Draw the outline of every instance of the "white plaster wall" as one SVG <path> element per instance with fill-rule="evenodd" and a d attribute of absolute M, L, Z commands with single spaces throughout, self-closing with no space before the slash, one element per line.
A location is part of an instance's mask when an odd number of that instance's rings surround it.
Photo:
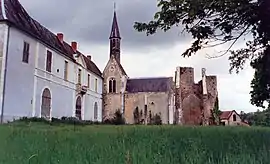
<path fill-rule="evenodd" d="M 0 23 L 0 116 L 2 115 L 3 99 L 4 85 L 5 71 L 6 59 L 7 49 L 8 39 L 9 29 L 8 25 L 4 23 Z"/>
<path fill-rule="evenodd" d="M 49 49 L 52 53 L 52 73 L 45 71 L 46 59 L 46 55 L 48 47 L 16 29 L 11 28 L 8 56 L 8 63 L 7 82 L 6 89 L 4 114 L 7 119 L 14 117 L 30 116 L 40 116 L 41 104 L 41 98 L 43 90 L 46 88 L 50 89 L 52 98 L 51 107 L 51 117 L 75 116 L 75 111 L 76 91 L 75 91 L 77 80 L 78 65 L 71 61 L 63 55 L 51 49 Z M 87 75 L 90 74 L 91 80 L 89 89 L 83 99 L 82 112 L 82 118 L 88 119 L 88 120 L 93 118 L 94 108 L 94 102 L 98 102 L 99 112 L 101 114 L 102 100 L 101 102 L 102 94 L 102 86 L 103 82 L 101 78 L 81 67 L 82 71 L 82 85 L 87 85 Z M 30 43 L 30 48 L 29 63 L 23 63 L 22 60 L 24 40 Z M 64 66 L 65 60 L 69 62 L 68 69 L 68 80 L 64 81 Z M 98 89 L 95 93 L 95 79 L 98 79 Z M 99 118 L 100 122 L 102 117 L 100 114 Z"/>
<path fill-rule="evenodd" d="M 10 28 L 8 48 L 7 61 L 6 66 L 7 64 L 6 80 L 4 106 L 4 115 L 5 119 L 16 118 L 23 116 L 28 116 L 28 117 L 32 116 L 32 104 L 33 100 L 34 80 L 33 76 L 35 69 L 35 49 L 37 42 L 29 37 L 22 34 L 13 28 Z M 29 59 L 29 63 L 22 62 L 23 51 L 24 41 L 27 41 L 30 45 L 29 54 L 30 52 Z"/>

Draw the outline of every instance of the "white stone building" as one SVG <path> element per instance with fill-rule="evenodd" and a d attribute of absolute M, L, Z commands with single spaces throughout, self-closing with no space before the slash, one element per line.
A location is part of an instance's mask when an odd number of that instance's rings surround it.
<path fill-rule="evenodd" d="M 91 120 L 102 121 L 102 90 L 103 82 L 102 73 L 91 59 L 91 56 L 85 56 L 77 50 L 77 43 L 73 41 L 70 45 L 64 41 L 63 34 L 60 33 L 56 35 L 51 32 L 29 16 L 18 0 L 0 0 L 0 94 L 0 106 L 1 122 L 4 122 L 25 116 L 30 117 L 36 116 L 50 118 L 54 117 L 59 118 L 64 117 L 77 117 L 83 120 Z"/>

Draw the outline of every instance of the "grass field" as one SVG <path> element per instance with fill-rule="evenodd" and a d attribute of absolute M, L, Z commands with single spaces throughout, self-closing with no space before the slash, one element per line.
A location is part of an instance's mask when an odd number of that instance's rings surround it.
<path fill-rule="evenodd" d="M 195 128 L 189 127 L 165 126 L 111 126 L 107 125 L 75 126 L 70 125 L 60 126 L 52 126 L 39 123 L 34 124 L 6 125 L 0 126 L 0 163 L 3 164 L 90 164 L 123 164 L 127 163 L 134 164 L 213 164 L 265 164 L 270 162 L 270 129 L 262 128 L 245 128 L 237 127 L 233 128 L 223 127 L 199 127 Z"/>

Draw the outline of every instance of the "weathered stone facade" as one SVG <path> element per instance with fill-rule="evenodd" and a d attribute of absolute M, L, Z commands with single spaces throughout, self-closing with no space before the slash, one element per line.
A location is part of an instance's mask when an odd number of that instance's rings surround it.
<path fill-rule="evenodd" d="M 144 117 L 144 122 L 146 125 L 149 121 L 149 114 L 153 115 L 157 114 L 161 116 L 162 122 L 164 124 L 173 124 L 173 123 L 185 125 L 209 125 L 211 118 L 211 111 L 213 110 L 217 95 L 217 80 L 216 76 L 206 76 L 205 69 L 202 69 L 202 80 L 197 83 L 194 82 L 194 69 L 190 67 L 177 67 L 175 74 L 175 78 L 171 77 L 142 78 L 130 79 L 127 75 L 121 64 L 120 57 L 120 41 L 121 39 L 116 17 L 116 13 L 114 13 L 113 24 L 110 39 L 110 58 L 104 70 L 103 74 L 104 80 L 103 95 L 104 106 L 103 113 L 104 119 L 112 117 L 116 110 L 120 109 L 122 111 L 127 123 L 132 124 L 134 123 L 134 112 L 136 108 L 141 112 Z"/>
<path fill-rule="evenodd" d="M 176 76 L 176 86 L 175 91 L 176 95 L 175 102 L 176 114 L 182 113 L 180 116 L 176 117 L 176 121 L 178 124 L 191 125 L 209 125 L 211 117 L 211 111 L 213 110 L 217 95 L 217 80 L 216 76 L 205 76 L 205 69 L 202 69 L 202 80 L 197 83 L 198 84 L 194 83 L 194 69 L 190 67 L 177 67 Z"/>

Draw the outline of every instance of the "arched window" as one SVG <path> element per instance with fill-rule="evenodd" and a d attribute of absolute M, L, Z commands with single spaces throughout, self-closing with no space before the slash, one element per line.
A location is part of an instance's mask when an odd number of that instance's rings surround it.
<path fill-rule="evenodd" d="M 51 102 L 51 94 L 49 89 L 47 88 L 45 88 L 42 94 L 42 98 L 41 109 L 41 117 L 44 118 L 48 119 L 50 118 Z"/>
<path fill-rule="evenodd" d="M 234 113 L 233 117 L 233 121 L 236 121 L 236 115 Z"/>
<path fill-rule="evenodd" d="M 98 106 L 96 101 L 94 104 L 94 120 L 97 120 L 98 116 Z"/>
<path fill-rule="evenodd" d="M 116 93 L 116 80 L 113 78 L 109 80 L 109 93 Z"/>
<path fill-rule="evenodd" d="M 76 104 L 76 109 L 75 113 L 76 119 L 77 117 L 80 121 L 81 119 L 81 106 L 82 102 L 81 101 L 81 97 L 79 97 L 81 96 L 77 97 Z"/>

